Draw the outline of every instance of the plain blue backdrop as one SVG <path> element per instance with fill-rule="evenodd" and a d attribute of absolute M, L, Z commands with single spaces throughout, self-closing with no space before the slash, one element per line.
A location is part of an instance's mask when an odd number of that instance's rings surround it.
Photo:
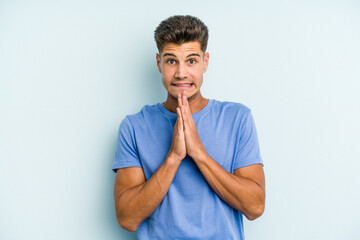
<path fill-rule="evenodd" d="M 245 221 L 245 234 L 248 239 L 300 240 L 305 239 L 354 240 L 359 238 L 360 206 L 359 148 L 360 136 L 360 96 L 360 5 L 358 1 L 280 1 L 151 1 L 74 0 L 70 1 L 8 1 L 0 0 L 0 239 L 136 239 L 136 234 L 126 232 L 117 225 L 113 203 L 113 186 L 115 174 L 111 170 L 115 149 L 117 130 L 125 115 L 138 112 L 143 105 L 165 101 L 166 94 L 156 67 L 155 55 L 157 51 L 152 33 L 160 21 L 174 14 L 192 14 L 203 20 L 210 29 L 209 47 L 210 63 L 204 81 L 202 92 L 205 97 L 244 103 L 252 109 L 258 131 L 261 151 L 265 166 L 267 185 L 266 209 L 262 217 L 253 222 Z"/>

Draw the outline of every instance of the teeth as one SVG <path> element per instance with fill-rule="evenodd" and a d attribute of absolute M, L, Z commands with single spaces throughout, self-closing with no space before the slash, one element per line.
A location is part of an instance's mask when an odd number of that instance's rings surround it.
<path fill-rule="evenodd" d="M 175 84 L 173 85 L 180 86 L 190 86 L 192 84 Z"/>

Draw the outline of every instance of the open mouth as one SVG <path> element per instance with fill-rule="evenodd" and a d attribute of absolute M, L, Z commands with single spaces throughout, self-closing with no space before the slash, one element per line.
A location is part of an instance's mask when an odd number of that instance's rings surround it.
<path fill-rule="evenodd" d="M 194 85 L 192 84 L 194 83 L 180 83 L 178 84 L 173 84 L 171 85 L 177 87 L 182 88 L 188 88 Z"/>

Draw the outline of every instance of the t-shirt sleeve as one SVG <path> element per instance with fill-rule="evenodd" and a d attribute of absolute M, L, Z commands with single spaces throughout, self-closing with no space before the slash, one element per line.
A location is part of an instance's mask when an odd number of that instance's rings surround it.
<path fill-rule="evenodd" d="M 126 117 L 121 123 L 118 132 L 117 142 L 116 149 L 115 158 L 113 164 L 112 169 L 115 173 L 119 168 L 134 167 L 142 167 L 139 157 L 136 145 L 134 129 L 128 117 Z"/>
<path fill-rule="evenodd" d="M 262 158 L 260 152 L 257 133 L 253 117 L 250 110 L 246 114 L 239 128 L 240 133 L 238 139 L 238 144 L 233 169 L 235 169 L 255 164 L 263 164 Z"/>

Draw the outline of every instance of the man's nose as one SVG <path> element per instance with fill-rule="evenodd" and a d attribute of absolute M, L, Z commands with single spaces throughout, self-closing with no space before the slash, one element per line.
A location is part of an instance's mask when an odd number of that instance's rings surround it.
<path fill-rule="evenodd" d="M 186 66 L 183 65 L 185 64 L 178 64 L 175 74 L 175 77 L 179 79 L 185 79 L 187 76 L 187 71 Z"/>

